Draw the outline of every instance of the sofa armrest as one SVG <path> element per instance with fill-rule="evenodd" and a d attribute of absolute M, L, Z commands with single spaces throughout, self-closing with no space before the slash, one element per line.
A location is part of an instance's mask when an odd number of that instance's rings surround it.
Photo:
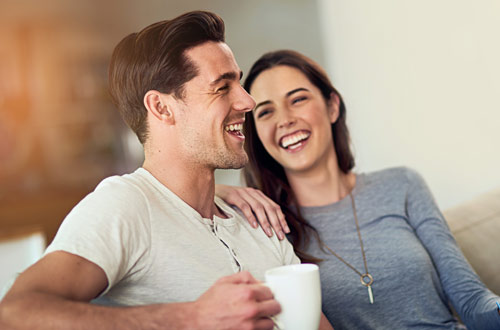
<path fill-rule="evenodd" d="M 443 212 L 450 228 L 465 256 L 478 275 L 488 288 L 496 294 L 500 294 L 500 188 L 491 191 Z"/>

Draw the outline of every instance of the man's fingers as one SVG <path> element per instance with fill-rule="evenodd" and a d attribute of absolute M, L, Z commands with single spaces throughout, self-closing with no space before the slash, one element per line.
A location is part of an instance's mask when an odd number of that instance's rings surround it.
<path fill-rule="evenodd" d="M 274 296 L 270 288 L 255 279 L 248 271 L 244 271 L 231 275 L 220 278 L 217 282 L 217 284 L 232 284 L 241 285 L 238 290 L 236 296 L 240 296 L 244 300 L 249 300 L 253 301 L 262 302 L 270 300 L 273 300 Z"/>
<path fill-rule="evenodd" d="M 265 318 L 261 318 L 255 322 L 255 329 L 262 330 L 270 330 L 274 329 L 274 322 L 271 318 L 267 317 L 263 317 Z"/>
<path fill-rule="evenodd" d="M 281 311 L 281 307 L 280 305 L 277 301 L 273 299 L 263 301 L 259 302 L 258 307 L 258 316 L 261 317 L 267 317 L 274 316 L 280 313 Z"/>
<path fill-rule="evenodd" d="M 219 284 L 225 284 L 223 283 L 230 284 L 259 284 L 260 282 L 255 279 L 248 271 L 243 271 L 234 274 L 222 277 L 215 282 Z"/>
<path fill-rule="evenodd" d="M 249 288 L 251 289 L 253 293 L 253 297 L 254 297 L 256 301 L 264 301 L 271 300 L 275 297 L 274 296 L 270 288 L 264 284 L 259 282 L 258 284 L 254 284 Z"/>

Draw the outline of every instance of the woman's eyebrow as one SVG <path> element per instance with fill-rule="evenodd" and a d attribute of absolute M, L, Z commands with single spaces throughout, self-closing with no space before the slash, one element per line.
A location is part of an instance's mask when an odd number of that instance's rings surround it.
<path fill-rule="evenodd" d="M 297 88 L 290 91 L 286 93 L 286 97 L 288 97 L 297 92 L 301 91 L 305 91 L 309 92 L 309 90 L 305 88 L 299 87 L 301 88 Z"/>
<path fill-rule="evenodd" d="M 264 101 L 257 104 L 253 110 L 254 111 L 256 111 L 259 107 L 264 105 L 271 104 L 271 101 L 267 100 L 268 101 Z"/>
<path fill-rule="evenodd" d="M 299 92 L 300 91 L 304 91 L 309 92 L 309 90 L 305 88 L 301 87 L 294 89 L 286 93 L 286 97 L 288 97 L 295 93 Z M 271 104 L 271 101 L 267 100 L 262 102 L 261 102 L 257 104 L 253 111 L 256 111 L 259 107 L 264 105 Z"/>

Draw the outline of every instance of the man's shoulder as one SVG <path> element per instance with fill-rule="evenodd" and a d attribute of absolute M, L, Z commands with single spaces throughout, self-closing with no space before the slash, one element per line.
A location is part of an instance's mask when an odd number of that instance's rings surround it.
<path fill-rule="evenodd" d="M 148 192 L 152 188 L 148 188 L 141 176 L 135 172 L 128 174 L 110 176 L 104 179 L 97 185 L 95 189 L 86 196 L 77 204 L 73 210 L 80 212 L 85 209 L 88 212 L 93 212 L 107 210 L 120 210 L 121 213 L 131 208 L 138 208 L 142 204 L 146 203 L 150 197 Z"/>
<path fill-rule="evenodd" d="M 238 207 L 228 204 L 226 201 L 219 197 L 215 195 L 214 197 L 214 201 L 217 206 L 228 215 L 232 215 L 235 219 L 237 222 L 246 221 L 246 218 L 242 212 Z"/>
<path fill-rule="evenodd" d="M 139 168 L 133 172 L 129 173 L 113 175 L 105 178 L 96 186 L 96 190 L 102 189 L 123 188 L 131 187 L 141 185 L 145 180 L 145 174 L 143 169 Z"/>
<path fill-rule="evenodd" d="M 92 193 L 109 195 L 119 197 L 147 195 L 154 189 L 154 185 L 149 181 L 151 181 L 146 170 L 140 168 L 133 172 L 120 175 L 116 175 L 105 178 L 98 184 Z"/>

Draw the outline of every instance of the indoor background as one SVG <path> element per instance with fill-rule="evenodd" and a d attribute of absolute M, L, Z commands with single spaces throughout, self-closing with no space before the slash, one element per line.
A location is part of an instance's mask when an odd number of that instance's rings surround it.
<path fill-rule="evenodd" d="M 227 41 L 245 73 L 257 57 L 267 51 L 283 48 L 295 49 L 313 58 L 327 69 L 334 84 L 344 97 L 357 161 L 356 171 L 363 172 L 403 165 L 416 169 L 425 177 L 441 209 L 446 209 L 500 186 L 500 44 L 497 39 L 500 28 L 500 2 L 495 0 L 423 0 L 419 1 L 401 0 L 289 0 L 133 1 L 3 0 L 0 4 L 0 236 L 10 231 L 36 227 L 43 229 L 49 243 L 66 213 L 104 177 L 132 171 L 142 163 L 141 150 L 137 140 L 122 123 L 107 94 L 107 67 L 113 47 L 126 35 L 157 21 L 174 17 L 188 10 L 203 9 L 217 12 L 226 21 Z M 216 180 L 221 183 L 241 184 L 239 171 L 216 171 Z"/>

